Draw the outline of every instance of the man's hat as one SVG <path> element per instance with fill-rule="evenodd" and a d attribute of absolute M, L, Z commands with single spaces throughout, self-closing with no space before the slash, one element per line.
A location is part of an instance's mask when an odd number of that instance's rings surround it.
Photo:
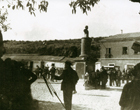
<path fill-rule="evenodd" d="M 54 62 L 53 64 L 52 62 L 51 66 L 55 66 Z"/>

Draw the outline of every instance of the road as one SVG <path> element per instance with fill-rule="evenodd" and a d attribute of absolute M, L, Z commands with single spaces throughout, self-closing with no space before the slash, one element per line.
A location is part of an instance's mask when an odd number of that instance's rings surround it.
<path fill-rule="evenodd" d="M 110 87 L 107 82 L 107 89 L 103 90 L 99 89 L 93 89 L 85 90 L 85 87 L 83 86 L 84 82 L 84 80 L 80 79 L 76 87 L 77 89 L 77 93 L 73 95 L 73 99 L 72 101 L 73 107 L 72 105 L 72 110 L 120 110 L 119 101 L 121 95 L 122 89 L 124 85 L 123 85 L 120 87 Z M 49 92 L 47 87 L 43 79 L 38 79 L 37 81 L 33 83 L 31 87 L 32 93 L 33 98 L 39 101 L 38 103 L 39 107 L 39 110 L 64 110 L 63 106 L 61 104 L 55 95 L 53 93 L 53 98 Z M 61 82 L 59 81 L 55 82 L 51 82 L 51 84 L 55 90 L 57 94 L 62 101 L 63 103 L 63 92 L 60 90 Z"/>

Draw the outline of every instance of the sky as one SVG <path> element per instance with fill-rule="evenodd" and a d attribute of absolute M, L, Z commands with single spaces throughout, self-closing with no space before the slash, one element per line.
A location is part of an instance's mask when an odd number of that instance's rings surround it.
<path fill-rule="evenodd" d="M 131 2 L 128 0 L 100 0 L 97 5 L 96 3 L 95 5 L 89 13 L 88 11 L 88 15 L 82 13 L 82 10 L 78 9 L 76 14 L 72 14 L 72 8 L 70 8 L 69 4 L 72 0 L 48 0 L 49 4 L 47 13 L 42 13 L 36 12 L 36 16 L 35 18 L 32 14 L 31 16 L 28 11 L 23 11 L 19 10 L 13 11 L 9 10 L 8 20 L 12 29 L 7 31 L 8 32 L 2 32 L 3 34 L 3 39 L 6 40 L 23 40 L 27 41 L 50 40 L 54 40 L 77 39 L 84 37 L 84 33 L 83 31 L 86 25 L 88 25 L 89 29 L 89 37 L 101 37 L 113 35 L 122 33 L 121 32 L 123 29 L 123 33 L 140 32 L 140 13 L 139 15 L 140 8 L 140 4 L 138 3 Z"/>

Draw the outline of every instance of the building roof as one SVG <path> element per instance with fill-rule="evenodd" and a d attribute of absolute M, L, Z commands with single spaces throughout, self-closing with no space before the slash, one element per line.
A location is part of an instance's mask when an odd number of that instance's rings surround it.
<path fill-rule="evenodd" d="M 128 33 L 120 34 L 112 35 L 100 41 L 103 42 L 109 42 L 112 41 L 110 42 L 115 41 L 113 42 L 118 41 L 129 41 L 136 40 L 140 40 L 140 32 L 137 32 L 133 33 Z"/>
<path fill-rule="evenodd" d="M 137 32 L 133 33 L 129 33 L 119 34 L 111 36 L 108 37 L 111 37 L 124 38 L 133 37 L 140 37 L 140 32 Z"/>
<path fill-rule="evenodd" d="M 65 62 L 67 60 L 74 61 L 72 62 L 77 61 L 84 61 L 83 57 L 70 58 L 62 56 L 49 56 L 45 55 L 31 54 L 6 54 L 2 56 L 2 59 L 5 60 L 6 58 L 10 58 L 14 60 L 21 61 L 19 60 L 33 61 L 53 61 L 57 62 L 57 61 L 61 62 Z"/>

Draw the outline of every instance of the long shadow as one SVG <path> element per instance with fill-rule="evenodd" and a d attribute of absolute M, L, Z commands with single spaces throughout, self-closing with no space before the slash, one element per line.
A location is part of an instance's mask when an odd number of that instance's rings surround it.
<path fill-rule="evenodd" d="M 95 90 L 108 91 L 117 91 L 121 92 L 122 90 L 122 88 L 118 87 L 107 87 L 104 89 L 103 89 L 100 87 L 94 88 L 96 87 L 90 87 L 92 88 L 88 87 L 90 88 L 86 89 L 87 91 L 90 90 Z"/>
<path fill-rule="evenodd" d="M 38 101 L 39 109 L 37 110 L 66 110 L 64 108 L 60 103 L 47 101 Z M 83 105 L 72 105 L 72 110 L 93 110 L 89 108 L 88 108 Z"/>
<path fill-rule="evenodd" d="M 100 95 L 88 94 L 78 94 L 77 92 L 77 95 L 81 95 L 92 96 L 105 97 L 111 97 L 108 95 Z"/>
<path fill-rule="evenodd" d="M 56 81 L 58 82 L 54 81 L 55 82 L 51 81 L 48 81 L 48 80 L 46 81 L 50 84 L 61 84 L 61 81 Z M 38 83 L 43 83 L 44 85 L 45 81 L 43 80 L 39 81 L 36 82 Z"/>
<path fill-rule="evenodd" d="M 122 89 L 123 88 L 108 88 L 106 89 L 102 89 L 105 91 L 120 91 L 121 93 Z"/>

